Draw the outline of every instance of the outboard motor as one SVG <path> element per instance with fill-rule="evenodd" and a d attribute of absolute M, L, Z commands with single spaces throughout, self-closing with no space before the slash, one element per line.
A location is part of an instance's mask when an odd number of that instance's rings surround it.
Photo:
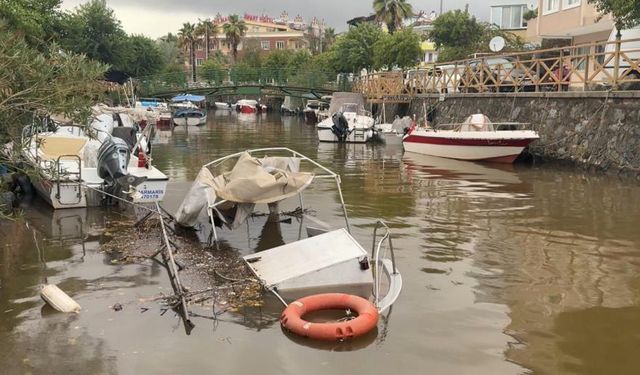
<path fill-rule="evenodd" d="M 348 122 L 344 116 L 342 112 L 336 112 L 332 117 L 333 125 L 331 129 L 333 133 L 337 137 L 339 142 L 345 142 L 349 134 L 350 134 Z"/>
<path fill-rule="evenodd" d="M 130 175 L 127 170 L 130 158 L 130 148 L 126 141 L 117 137 L 109 137 L 103 142 L 98 151 L 98 174 L 100 178 L 104 179 L 104 190 L 111 194 L 118 195 L 122 191 L 128 191 L 131 186 L 136 186 L 146 180 L 146 176 L 142 178 Z"/>

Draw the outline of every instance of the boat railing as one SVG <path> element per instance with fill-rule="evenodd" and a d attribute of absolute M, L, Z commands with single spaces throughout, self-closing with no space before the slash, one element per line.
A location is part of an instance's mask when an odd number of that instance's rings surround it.
<path fill-rule="evenodd" d="M 267 152 L 272 152 L 289 154 L 293 157 L 309 163 L 323 172 L 314 175 L 314 179 L 334 179 L 338 193 L 347 231 L 351 233 L 350 225 L 347 212 L 346 206 L 341 188 L 341 179 L 339 175 L 312 159 L 294 150 L 284 147 L 272 147 L 270 148 L 262 148 L 246 150 L 225 156 L 208 163 L 203 166 L 210 169 L 218 167 L 229 160 L 236 159 L 248 152 L 252 157 L 255 154 L 263 154 L 265 157 Z M 212 202 L 208 200 L 208 214 L 211 220 L 213 219 L 213 211 L 217 211 L 218 206 L 227 202 L 226 200 Z M 300 203 L 300 209 L 304 211 L 304 202 L 302 198 L 302 191 L 298 195 Z M 214 238 L 217 243 L 217 235 L 215 226 L 214 224 L 213 229 Z M 268 155 L 271 156 L 278 156 L 276 155 Z"/>
<path fill-rule="evenodd" d="M 400 274 L 397 270 L 395 254 L 391 237 L 390 229 L 384 221 L 378 219 L 375 224 L 373 232 L 372 250 L 372 254 L 374 269 L 374 282 L 373 289 L 374 303 L 380 312 L 385 310 L 395 302 L 399 295 L 402 287 L 402 280 Z M 381 298 L 382 277 L 382 273 L 385 273 L 389 281 L 389 289 L 384 298 Z M 391 257 L 390 261 L 381 256 L 382 246 L 387 241 L 388 247 L 384 250 L 388 249 Z M 382 236 L 378 241 L 378 229 L 384 228 Z"/>
<path fill-rule="evenodd" d="M 530 127 L 531 123 L 511 122 L 493 122 L 485 125 L 490 125 L 493 127 L 493 131 L 503 131 L 524 130 L 529 127 Z M 436 131 L 441 130 L 451 130 L 458 131 L 464 125 L 472 125 L 469 123 L 446 123 L 442 124 L 433 125 L 432 129 Z"/>

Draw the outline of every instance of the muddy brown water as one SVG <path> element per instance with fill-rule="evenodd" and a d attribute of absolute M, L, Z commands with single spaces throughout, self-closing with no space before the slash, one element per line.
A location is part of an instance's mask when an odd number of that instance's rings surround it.
<path fill-rule="evenodd" d="M 194 317 L 195 329 L 187 336 L 178 317 L 155 303 L 140 300 L 171 291 L 166 271 L 157 264 L 115 264 L 99 249 L 109 236 L 109 224 L 130 214 L 116 209 L 90 209 L 53 212 L 38 200 L 23 203 L 28 227 L 18 222 L 0 222 L 0 374 L 42 373 L 97 373 L 346 374 L 420 373 L 449 374 L 616 374 L 637 373 L 640 365 L 640 192 L 638 183 L 547 166 L 492 166 L 411 155 L 396 147 L 317 144 L 314 128 L 295 118 L 245 116 L 212 112 L 206 127 L 160 133 L 154 148 L 155 164 L 172 178 L 164 207 L 175 210 L 203 162 L 247 148 L 285 146 L 296 149 L 340 173 L 355 238 L 369 245 L 373 220 L 383 218 L 392 228 L 404 287 L 401 297 L 372 334 L 354 342 L 319 344 L 283 333 L 277 320 L 281 307 L 269 296 L 263 308 L 247 308 L 224 314 L 217 321 Z M 223 233 L 227 245 L 241 256 L 296 239 L 299 229 L 296 223 L 276 225 L 258 217 L 240 231 Z M 38 297 L 38 286 L 45 281 L 58 284 L 84 307 L 79 316 L 54 313 Z M 305 203 L 319 212 L 325 210 L 323 220 L 340 225 L 338 197 L 328 184 L 320 183 L 305 194 Z M 115 302 L 123 305 L 122 312 L 110 308 Z M 36 249 L 32 228 L 39 244 Z"/>

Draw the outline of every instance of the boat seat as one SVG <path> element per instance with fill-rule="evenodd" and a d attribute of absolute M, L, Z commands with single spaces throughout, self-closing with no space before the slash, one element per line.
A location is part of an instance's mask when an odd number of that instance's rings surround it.
<path fill-rule="evenodd" d="M 89 139 L 82 137 L 71 137 L 49 136 L 43 136 L 39 138 L 40 143 L 39 147 L 38 154 L 42 159 L 55 160 L 64 155 L 79 155 Z"/>

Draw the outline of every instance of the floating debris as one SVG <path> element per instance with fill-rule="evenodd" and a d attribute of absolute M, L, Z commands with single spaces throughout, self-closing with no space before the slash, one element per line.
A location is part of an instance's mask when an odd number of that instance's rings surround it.
<path fill-rule="evenodd" d="M 79 313 L 81 309 L 81 306 L 64 292 L 60 288 L 53 284 L 48 284 L 43 287 L 40 294 L 41 298 L 48 304 L 53 308 L 58 311 L 68 313 Z"/>

